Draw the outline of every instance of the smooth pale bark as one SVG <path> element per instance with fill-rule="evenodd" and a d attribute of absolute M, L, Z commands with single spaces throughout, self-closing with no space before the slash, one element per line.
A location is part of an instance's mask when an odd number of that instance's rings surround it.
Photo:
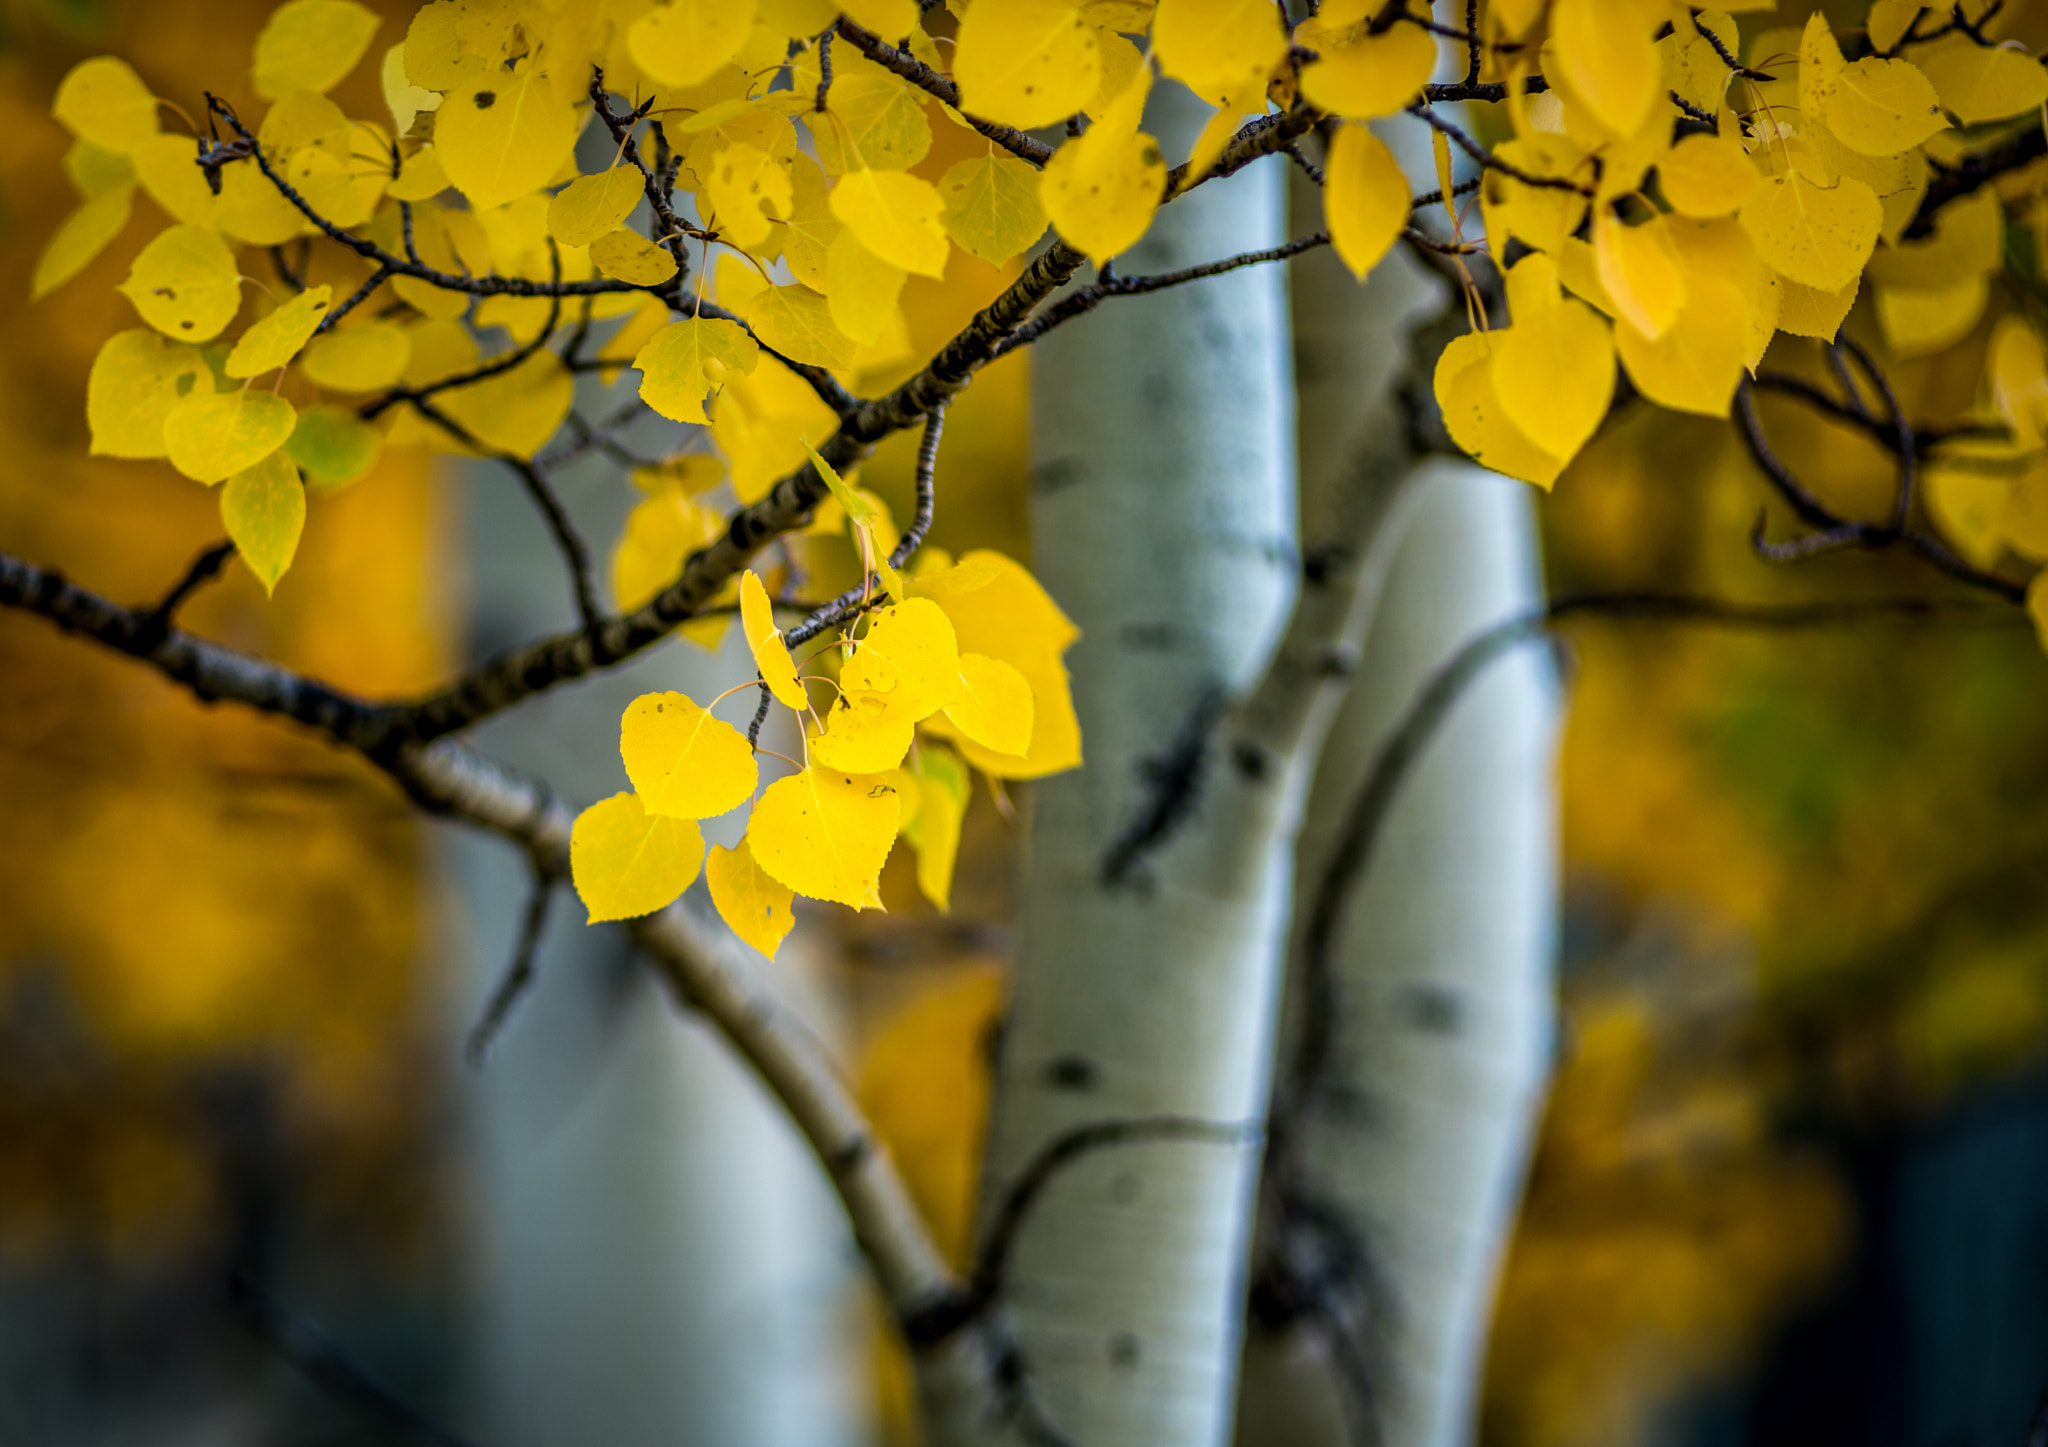
<path fill-rule="evenodd" d="M 1108 306 L 1040 342 L 1034 360 L 1034 570 L 1083 631 L 1069 657 L 1087 767 L 1035 785 L 1016 989 L 1001 1048 L 982 1214 L 985 1225 L 1031 1161 L 1055 1139 L 1087 1122 L 1178 1117 L 1214 1123 L 1211 1135 L 1125 1142 L 1089 1152 L 1055 1175 L 1024 1222 L 1001 1294 L 1026 1374 L 1016 1411 L 1038 1411 L 1055 1432 L 1092 1447 L 1204 1447 L 1227 1436 L 1260 1119 L 1265 1106 L 1287 887 L 1286 853 L 1269 823 L 1219 841 L 1212 776 L 1153 848 L 1129 848 L 1173 789 L 1174 758 L 1192 756 L 1265 665 L 1296 576 L 1290 392 L 1284 274 L 1262 267 Z M 1164 270 L 1277 243 L 1285 206 L 1278 168 L 1260 165 L 1164 207 L 1146 239 L 1117 263 L 1126 275 Z M 1146 123 L 1169 156 L 1183 155 L 1209 110 L 1166 86 Z M 976 1424 L 999 1437 L 1030 1440 L 1013 1420 Z"/>
<path fill-rule="evenodd" d="M 779 1107 L 711 1029 L 678 1013 L 623 931 L 586 927 L 582 905 L 565 882 L 554 902 L 533 991 L 510 1019 L 481 1072 L 461 1065 L 458 1037 L 448 1049 L 470 1138 L 467 1242 L 475 1313 L 468 1363 L 478 1440 L 513 1447 L 600 1441 L 614 1447 L 824 1447 L 859 1440 L 858 1374 L 846 1345 L 853 1321 L 850 1241 L 819 1169 Z M 576 806 L 627 787 L 616 746 L 619 713 L 637 693 L 674 687 L 703 700 L 753 669 L 740 649 L 716 656 L 676 643 L 608 678 L 539 701 L 484 730 L 491 752 L 542 772 Z M 476 613 L 484 645 L 558 625 L 567 596 L 559 562 L 507 476 L 479 470 L 472 483 Z M 453 1027 L 465 1031 L 510 954 L 528 886 L 525 865 L 500 844 L 465 834 L 451 841 L 472 945 Z M 588 514 L 631 500 L 622 480 L 595 472 L 568 489 L 592 538 L 615 537 L 620 518 Z M 802 999 L 800 969 L 761 967 L 781 996 Z M 706 835 L 724 839 L 734 828 L 711 822 Z"/>

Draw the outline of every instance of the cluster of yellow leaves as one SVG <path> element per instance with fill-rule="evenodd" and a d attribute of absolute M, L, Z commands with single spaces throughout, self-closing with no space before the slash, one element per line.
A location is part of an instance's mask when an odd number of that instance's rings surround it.
<path fill-rule="evenodd" d="M 1867 279 L 1874 283 L 1876 312 L 1894 356 L 1942 351 L 1978 324 L 2003 253 L 2003 214 L 1995 191 L 1945 207 L 1931 237 L 1908 238 L 1936 160 L 1954 160 L 1964 145 L 1952 128 L 2031 115 L 2048 99 L 2048 71 L 2018 49 L 1982 45 L 1955 27 L 1915 23 L 1921 7 L 1879 0 L 1867 17 L 1868 54 L 1849 62 L 1823 15 L 1743 41 L 1733 9 L 1773 9 L 1752 3 L 1699 13 L 1665 0 L 1495 4 L 1487 21 L 1494 37 L 1539 43 L 1547 92 L 1523 95 L 1520 70 L 1508 75 L 1513 136 L 1499 144 L 1480 193 L 1490 252 L 1508 260 L 1508 321 L 1462 339 L 1443 354 L 1435 385 L 1452 437 L 1487 465 L 1548 487 L 1598 426 L 1614 391 L 1617 361 L 1639 393 L 1672 410 L 1726 417 L 1737 385 L 1779 333 L 1833 340 Z M 1747 50 L 1750 75 L 1738 75 L 1732 59 Z"/>
<path fill-rule="evenodd" d="M 771 956 L 791 926 L 794 895 L 879 909 L 878 877 L 899 835 L 916 850 L 919 888 L 945 909 L 969 786 L 969 762 L 994 778 L 1034 778 L 1078 765 L 1080 743 L 1061 655 L 1077 633 L 1027 571 L 1000 554 L 983 550 L 954 563 L 933 552 L 910 576 L 884 572 L 890 591 L 800 664 L 790 653 L 763 581 L 750 570 L 738 588 L 742 628 L 763 688 L 797 716 L 804 755 L 789 773 L 760 789 L 755 745 L 740 730 L 678 692 L 636 699 L 622 719 L 620 750 L 633 789 L 586 809 L 572 835 L 572 874 L 593 922 L 638 916 L 667 906 L 704 870 L 714 905 L 738 936 Z M 751 804 L 745 835 L 735 848 L 706 850 L 698 822 Z M 832 477 L 857 528 L 879 525 L 870 503 Z M 813 688 L 823 688 L 830 702 L 813 704 Z M 738 687 L 750 705 L 756 683 Z"/>

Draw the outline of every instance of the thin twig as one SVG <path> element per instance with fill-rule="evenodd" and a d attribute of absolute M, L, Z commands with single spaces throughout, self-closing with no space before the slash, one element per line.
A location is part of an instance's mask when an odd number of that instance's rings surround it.
<path fill-rule="evenodd" d="M 135 636 L 137 646 L 151 646 L 166 636 L 181 605 L 194 591 L 217 575 L 237 550 L 233 540 L 224 540 L 201 550 L 178 581 L 139 624 Z"/>
<path fill-rule="evenodd" d="M 534 873 L 511 963 L 493 988 L 482 1013 L 466 1039 L 465 1058 L 471 1067 L 481 1069 L 512 1010 L 530 987 L 535 975 L 538 949 L 557 881 Z"/>

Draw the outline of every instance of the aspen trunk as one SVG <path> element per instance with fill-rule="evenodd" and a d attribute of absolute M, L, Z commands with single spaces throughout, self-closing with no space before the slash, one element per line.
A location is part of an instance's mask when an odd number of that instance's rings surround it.
<path fill-rule="evenodd" d="M 1219 841 L 1207 744 L 1231 702 L 1255 680 L 1271 649 L 1295 573 L 1291 408 L 1284 275 L 1270 266 L 1111 305 L 1040 342 L 1034 368 L 1034 570 L 1083 631 L 1069 657 L 1087 767 L 1034 786 L 1017 982 L 1000 1054 L 982 1214 L 985 1230 L 1035 1157 L 1084 1124 L 1177 1119 L 1211 1123 L 1174 1138 L 1137 1135 L 1088 1151 L 1051 1177 L 1022 1222 L 1001 1291 L 1024 1374 L 995 1435 L 1042 1442 L 1045 1428 L 1090 1447 L 1206 1447 L 1226 1437 L 1238 1351 L 1245 1249 L 1265 1101 L 1287 895 L 1286 856 L 1271 818 Z M 1275 168 L 1260 166 L 1175 201 L 1118 267 L 1129 274 L 1166 270 L 1280 241 L 1284 184 Z M 1167 86 L 1147 119 L 1167 155 L 1184 155 L 1208 109 Z"/>
<path fill-rule="evenodd" d="M 586 927 L 582 905 L 565 885 L 554 899 L 534 987 L 512 1016 L 481 1071 L 460 1066 L 459 1039 L 449 1048 L 470 1141 L 468 1262 L 475 1308 L 469 1369 L 479 1439 L 504 1447 L 552 1447 L 585 1442 L 621 1447 L 825 1447 L 859 1440 L 858 1379 L 850 1351 L 852 1257 L 844 1226 L 818 1168 L 777 1106 L 710 1030 L 682 1017 L 622 931 Z M 753 665 L 729 645 L 719 658 L 675 643 L 616 675 L 552 695 L 486 729 L 492 752 L 542 772 L 575 804 L 627 786 L 614 744 L 621 710 L 639 692 L 675 687 L 703 700 Z M 499 474 L 473 475 L 476 626 L 483 638 L 527 636 L 557 622 L 566 597 L 559 563 Z M 499 846 L 464 834 L 451 842 L 474 946 L 453 1025 L 464 1031 L 510 957 L 528 886 L 524 868 Z M 624 484 L 590 477 L 572 501 L 623 500 Z M 781 993 L 801 995 L 800 969 L 766 967 Z M 584 520 L 588 536 L 615 537 L 619 519 Z M 778 967 L 801 945 L 790 939 Z"/>

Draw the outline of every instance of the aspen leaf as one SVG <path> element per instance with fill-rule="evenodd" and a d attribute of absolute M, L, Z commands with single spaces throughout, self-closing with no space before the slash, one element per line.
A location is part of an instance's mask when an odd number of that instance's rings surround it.
<path fill-rule="evenodd" d="M 1933 86 L 1916 66 L 1905 60 L 1868 57 L 1845 65 L 1827 102 L 1826 121 L 1830 130 L 1847 146 L 1865 155 L 1888 156 L 1920 144 L 1948 126 Z"/>
<path fill-rule="evenodd" d="M 1760 258 L 1786 277 L 1821 290 L 1834 292 L 1855 278 L 1872 255 L 1882 222 L 1882 209 L 1870 186 L 1850 176 L 1825 190 L 1795 170 L 1767 179 L 1740 212 L 1740 222 L 1755 242 Z"/>
<path fill-rule="evenodd" d="M 799 442 L 805 454 L 843 510 L 850 525 L 859 528 L 872 527 L 879 515 L 879 503 L 872 496 L 850 487 L 836 470 L 813 448 L 805 435 Z"/>
<path fill-rule="evenodd" d="M 131 66 L 117 57 L 101 56 L 82 61 L 67 72 L 56 91 L 52 114 L 75 135 L 111 151 L 128 154 L 159 133 L 158 102 Z"/>
<path fill-rule="evenodd" d="M 793 892 L 763 871 L 755 860 L 748 840 L 743 837 L 734 849 L 713 845 L 705 858 L 706 881 L 715 908 L 736 937 L 771 959 L 793 926 Z"/>
<path fill-rule="evenodd" d="M 769 152 L 741 141 L 719 150 L 711 164 L 699 196 L 707 202 L 721 234 L 740 249 L 753 250 L 765 243 L 772 234 L 773 220 L 789 216 L 793 205 L 793 183 L 790 170 Z"/>
<path fill-rule="evenodd" d="M 691 86 L 708 79 L 736 55 L 754 21 L 755 0 L 675 0 L 648 10 L 632 23 L 627 33 L 627 48 L 635 64 L 651 78 L 665 86 Z"/>
<path fill-rule="evenodd" d="M 1895 48 L 1915 19 L 1927 7 L 1918 0 L 1872 0 L 1867 20 L 1867 33 L 1872 48 L 1879 52 L 1887 52 Z"/>
<path fill-rule="evenodd" d="M 409 134 L 418 115 L 436 110 L 441 100 L 440 94 L 411 82 L 406 70 L 404 42 L 387 47 L 380 68 L 380 83 L 387 107 L 393 118 L 395 136 L 402 138 Z M 398 199 L 425 199 L 402 196 Z"/>
<path fill-rule="evenodd" d="M 622 226 L 644 194 L 643 178 L 637 168 L 614 166 L 605 171 L 577 178 L 549 201 L 546 223 L 549 234 L 564 247 L 584 247 Z"/>
<path fill-rule="evenodd" d="M 1981 275 L 1996 271 L 2003 265 L 2005 246 L 2004 207 L 1995 187 L 1986 187 L 1943 206 L 1937 214 L 1930 237 L 1880 246 L 1869 263 L 1866 273 L 1875 281 L 1916 288 L 1938 288 L 1964 275 Z"/>
<path fill-rule="evenodd" d="M 1658 175 L 1664 197 L 1678 213 L 1702 219 L 1733 214 L 1741 209 L 1763 180 L 1738 139 L 1732 136 L 1686 135 L 1658 160 Z"/>
<path fill-rule="evenodd" d="M 281 368 L 299 353 L 327 313 L 333 296 L 330 286 L 322 285 L 305 289 L 250 328 L 240 338 L 224 363 L 223 370 L 230 378 L 249 378 Z"/>
<path fill-rule="evenodd" d="M 1632 227 L 1624 224 L 1603 207 L 1594 224 L 1594 249 L 1598 275 L 1618 314 L 1646 336 L 1661 336 L 1674 321 L 1685 301 L 1686 278 L 1662 216 L 1658 216 Z"/>
<path fill-rule="evenodd" d="M 884 338 L 898 312 L 898 300 L 908 273 L 872 253 L 850 229 L 841 228 L 830 244 L 827 260 L 829 311 L 835 327 L 858 344 L 869 347 Z"/>
<path fill-rule="evenodd" d="M 619 374 L 648 340 L 670 322 L 671 310 L 666 301 L 658 296 L 644 295 L 626 321 L 599 349 L 597 355 L 602 365 L 599 374 L 600 382 L 608 387 L 615 383 Z"/>
<path fill-rule="evenodd" d="M 38 259 L 31 279 L 30 300 L 37 300 L 81 273 L 125 228 L 132 214 L 135 183 L 131 180 L 118 182 L 90 197 L 68 215 L 51 236 Z"/>
<path fill-rule="evenodd" d="M 2044 649 L 2048 651 L 2048 568 L 2036 573 L 2028 585 L 2025 600 L 2027 613 L 2034 624 L 2038 638 Z"/>
<path fill-rule="evenodd" d="M 1178 184 L 1183 191 L 1207 175 L 1227 148 L 1241 118 L 1248 115 L 1264 113 L 1267 105 L 1266 84 L 1258 81 L 1246 82 L 1238 91 L 1225 94 L 1194 142 Z"/>
<path fill-rule="evenodd" d="M 643 606 L 679 577 L 688 557 L 720 536 L 726 527 L 721 514 L 682 495 L 680 489 L 666 489 L 634 507 L 613 551 L 611 562 L 615 604 L 621 612 L 631 612 Z"/>
<path fill-rule="evenodd" d="M 1213 106 L 1250 83 L 1261 88 L 1288 52 L 1288 35 L 1274 6 L 1261 0 L 1159 0 L 1150 35 L 1163 73 L 1180 81 Z"/>
<path fill-rule="evenodd" d="M 903 835 L 917 853 L 917 882 L 922 894 L 941 911 L 950 910 L 950 890 L 970 785 L 966 767 L 953 751 L 929 743 L 919 749 L 913 763 L 912 777 L 917 787 L 918 808 L 906 824 Z"/>
<path fill-rule="evenodd" d="M 959 655 L 959 693 L 954 702 L 945 708 L 946 717 L 962 736 L 999 754 L 1024 756 L 1029 748 L 1033 729 L 1034 708 L 1031 687 L 1022 674 L 1013 666 L 985 655 L 964 652 Z"/>
<path fill-rule="evenodd" d="M 65 154 L 63 163 L 66 174 L 83 199 L 91 199 L 136 176 L 133 156 L 109 150 L 83 138 L 74 140 Z"/>
<path fill-rule="evenodd" d="M 758 670 L 773 696 L 784 705 L 800 712 L 809 707 L 806 695 L 797 680 L 795 667 L 781 634 L 774 624 L 772 606 L 760 578 L 750 569 L 743 574 L 740 587 L 740 604 L 743 633 Z"/>
<path fill-rule="evenodd" d="M 822 170 L 811 157 L 799 154 L 791 159 L 792 199 L 790 212 L 779 233 L 783 257 L 798 280 L 827 295 L 834 289 L 827 275 L 827 260 L 832 244 L 845 230 L 831 213 Z"/>
<path fill-rule="evenodd" d="M 938 186 L 943 205 L 941 222 L 949 237 L 964 250 L 993 266 L 1003 264 L 1035 243 L 1045 230 L 1047 218 L 1038 195 L 1038 171 L 1027 163 L 1012 156 L 992 154 L 955 163 L 942 177 Z"/>
<path fill-rule="evenodd" d="M 307 348 L 299 364 L 305 376 L 319 386 L 336 391 L 358 393 L 379 391 L 397 384 L 404 375 L 412 357 L 412 337 L 403 327 L 391 322 L 373 321 L 353 324 L 318 337 Z"/>
<path fill-rule="evenodd" d="M 187 397 L 209 395 L 213 390 L 213 375 L 199 349 L 172 341 L 147 328 L 132 328 L 114 334 L 103 343 L 93 363 L 88 382 L 87 413 L 93 455 L 140 459 L 166 456 L 164 425 L 172 409 Z"/>
<path fill-rule="evenodd" d="M 926 111 L 928 95 L 845 45 L 833 50 L 834 77 L 828 95 L 828 115 L 809 117 L 808 125 L 823 172 L 835 176 L 865 167 L 883 171 L 903 171 L 923 160 L 932 146 L 933 128 Z M 800 56 L 792 69 L 795 92 L 815 96 L 820 77 L 815 51 Z"/>
<path fill-rule="evenodd" d="M 1940 103 L 1965 126 L 2002 119 L 2035 109 L 2048 100 L 2048 72 L 2033 55 L 2001 46 L 1981 47 L 1959 34 L 1952 34 L 1929 46 L 1913 50 L 1913 59 L 1939 96 Z"/>
<path fill-rule="evenodd" d="M 1667 409 L 1725 418 L 1747 360 L 1750 343 L 1745 299 L 1734 284 L 1713 274 L 1692 273 L 1685 303 L 1671 325 L 1654 338 L 1644 333 L 1623 316 L 1616 321 L 1615 346 L 1634 386 L 1645 396 Z"/>
<path fill-rule="evenodd" d="M 229 477 L 220 496 L 220 513 L 225 529 L 248 567 L 270 595 L 295 556 L 306 514 L 305 492 L 295 467 L 281 449 Z"/>
<path fill-rule="evenodd" d="M 399 176 L 387 185 L 386 195 L 395 200 L 418 203 L 430 200 L 449 188 L 450 183 L 435 149 L 430 144 L 406 157 Z"/>
<path fill-rule="evenodd" d="M 1615 380 L 1612 339 L 1608 328 L 1590 308 L 1576 299 L 1556 299 L 1538 309 L 1517 309 L 1513 325 L 1499 332 L 1492 366 L 1494 385 L 1507 417 L 1540 451 L 1565 460 L 1573 457 L 1598 428 L 1611 402 Z M 1532 257 L 1519 262 L 1516 271 L 1537 259 Z"/>
<path fill-rule="evenodd" d="M 1944 285 L 1926 288 L 1879 285 L 1876 292 L 1877 312 L 1890 351 L 1899 361 L 1944 351 L 1970 333 L 1984 314 L 1990 298 L 1989 276 L 1973 271 L 1957 277 Z"/>
<path fill-rule="evenodd" d="M 589 243 L 588 253 L 591 263 L 604 275 L 637 285 L 657 286 L 678 274 L 678 266 L 671 252 L 636 232 L 622 228 L 606 233 Z"/>
<path fill-rule="evenodd" d="M 871 778 L 812 766 L 769 785 L 756 804 L 747 836 L 758 864 L 770 877 L 799 894 L 861 908 L 866 905 L 895 839 L 899 811 L 898 794 L 885 783 Z"/>
<path fill-rule="evenodd" d="M 556 353 L 544 348 L 532 353 L 512 368 L 475 383 L 454 388 L 437 398 L 443 411 L 469 431 L 485 447 L 521 458 L 530 458 L 556 433 L 573 404 L 574 378 Z"/>
<path fill-rule="evenodd" d="M 1937 462 L 1926 467 L 1923 479 L 1928 510 L 1943 533 L 1971 565 L 1987 571 L 1996 565 L 2003 551 L 2005 524 L 2014 489 L 2011 478 L 1968 467 Z"/>
<path fill-rule="evenodd" d="M 570 156 L 579 126 L 576 112 L 556 99 L 544 76 L 530 66 L 517 74 L 496 70 L 470 78 L 447 93 L 437 113 L 433 140 L 449 179 L 478 209 L 498 206 L 532 192 L 549 183 Z"/>
<path fill-rule="evenodd" d="M 838 419 L 805 381 L 779 362 L 767 358 L 749 375 L 728 374 L 726 389 L 712 410 L 712 437 L 729 462 L 735 495 L 744 504 L 765 496 L 776 481 L 806 462 L 806 453 L 802 438 L 813 433 L 824 435 L 838 425 Z"/>
<path fill-rule="evenodd" d="M 677 899 L 695 879 L 705 856 L 701 830 L 695 820 L 650 814 L 635 795 L 621 792 L 582 811 L 572 827 L 571 876 L 592 924 L 652 914 Z"/>
<path fill-rule="evenodd" d="M 135 259 L 129 275 L 120 288 L 146 322 L 177 341 L 206 342 L 220 333 L 240 307 L 240 280 L 231 251 L 216 233 L 196 226 L 175 225 L 156 235 Z"/>
<path fill-rule="evenodd" d="M 634 700 L 622 716 L 620 748 L 626 771 L 648 813 L 698 819 L 720 815 L 748 800 L 758 779 L 751 745 L 738 729 L 708 713 L 683 693 L 667 692 L 644 695 Z"/>
<path fill-rule="evenodd" d="M 356 0 L 288 0 L 273 11 L 256 41 L 253 68 L 254 89 L 265 99 L 275 100 L 296 90 L 325 92 L 341 81 L 360 61 L 381 21 L 373 11 Z"/>
<path fill-rule="evenodd" d="M 1454 339 L 1441 353 L 1434 376 L 1434 390 L 1450 435 L 1464 451 L 1489 468 L 1549 490 L 1566 461 L 1541 449 L 1509 418 L 1495 387 L 1494 352 L 1500 344 L 1497 333 L 1469 333 Z"/>
<path fill-rule="evenodd" d="M 760 344 L 794 361 L 834 369 L 848 367 L 856 357 L 856 344 L 835 325 L 829 300 L 799 282 L 786 286 L 765 287 L 735 311 L 744 318 Z"/>
<path fill-rule="evenodd" d="M 643 373 L 639 394 L 654 410 L 674 421 L 704 425 L 708 420 L 702 408 L 707 394 L 717 395 L 725 371 L 752 372 L 759 358 L 758 346 L 738 324 L 721 319 L 688 318 L 671 323 L 647 342 L 635 356 L 633 365 Z"/>
<path fill-rule="evenodd" d="M 920 10 L 916 0 L 849 0 L 838 7 L 860 24 L 884 38 L 900 38 L 911 33 L 918 24 Z M 806 30 L 800 33 L 813 34 L 814 30 Z"/>
<path fill-rule="evenodd" d="M 1411 198 L 1405 174 L 1387 146 L 1364 125 L 1339 125 L 1328 151 L 1324 195 L 1325 215 L 1334 248 L 1347 267 L 1362 281 L 1384 255 L 1408 224 Z"/>
<path fill-rule="evenodd" d="M 950 246 L 939 220 L 944 205 L 938 191 L 928 182 L 910 174 L 862 169 L 844 175 L 829 194 L 832 214 L 877 258 L 904 271 L 935 278 L 943 276 Z"/>
<path fill-rule="evenodd" d="M 1397 23 L 1379 35 L 1367 34 L 1361 21 L 1356 38 L 1344 43 L 1323 42 L 1321 58 L 1301 69 L 1301 94 L 1317 107 L 1360 121 L 1393 114 L 1414 99 L 1436 64 L 1436 41 L 1418 26 Z"/>
<path fill-rule="evenodd" d="M 2018 314 L 2006 314 L 1995 324 L 1988 349 L 1986 366 L 1994 401 L 2020 447 L 2040 448 L 2048 437 L 2048 353 L 2038 332 Z"/>
<path fill-rule="evenodd" d="M 304 475 L 310 485 L 330 490 L 342 487 L 364 475 L 375 462 L 383 447 L 383 434 L 348 409 L 323 405 L 300 410 L 292 433 L 284 445 L 284 452 Z"/>
<path fill-rule="evenodd" d="M 1576 97 L 1582 98 L 1598 122 L 1617 136 L 1632 136 L 1640 129 L 1663 90 L 1663 69 L 1653 36 L 1664 16 L 1662 8 L 1632 0 L 1555 0 L 1550 22 L 1558 69 Z"/>
<path fill-rule="evenodd" d="M 210 485 L 252 466 L 285 443 L 294 429 L 297 414 L 290 403 L 270 392 L 245 387 L 231 392 L 190 396 L 171 410 L 164 423 L 164 442 L 171 464 L 186 476 Z"/>
<path fill-rule="evenodd" d="M 953 66 L 964 110 L 989 120 L 1026 129 L 1058 122 L 1086 107 L 1098 88 L 1102 64 L 1097 33 L 1083 18 L 1081 5 L 1070 0 L 1001 0 L 994 4 L 970 6 L 960 22 Z"/>
<path fill-rule="evenodd" d="M 913 598 L 869 613 L 870 626 L 841 670 L 841 687 L 847 691 L 885 694 L 891 712 L 915 721 L 952 704 L 960 695 L 960 662 L 954 628 L 941 606 L 927 599 Z"/>
<path fill-rule="evenodd" d="M 867 691 L 842 690 L 824 713 L 824 730 L 809 739 L 810 760 L 823 767 L 852 774 L 881 774 L 897 767 L 911 748 L 915 732 L 915 720 L 900 711 L 892 711 L 886 696 Z"/>
<path fill-rule="evenodd" d="M 1041 173 L 1040 197 L 1048 216 L 1063 238 L 1099 264 L 1126 249 L 1144 235 L 1163 197 L 1168 171 L 1155 140 L 1137 129 L 1151 82 L 1150 69 L 1141 67 L 1129 88 L 1086 133 L 1063 144 Z"/>
<path fill-rule="evenodd" d="M 2013 551 L 2033 562 L 2048 562 L 2048 459 L 2037 456 L 2031 462 L 2026 471 L 2014 481 L 2002 523 L 2003 537 Z"/>

